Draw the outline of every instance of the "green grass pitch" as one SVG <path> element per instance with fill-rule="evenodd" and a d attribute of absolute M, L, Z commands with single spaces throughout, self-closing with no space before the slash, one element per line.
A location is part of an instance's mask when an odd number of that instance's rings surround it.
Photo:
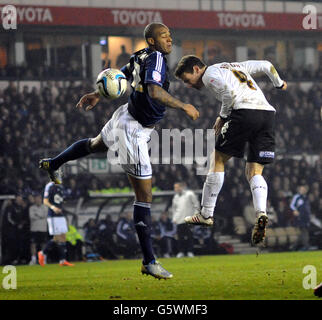
<path fill-rule="evenodd" d="M 320 299 L 313 295 L 313 289 L 303 289 L 303 279 L 310 274 L 303 273 L 303 268 L 308 265 L 316 267 L 316 284 L 320 283 L 322 279 L 322 251 L 307 252 L 269 253 L 254 255 L 231 255 L 201 256 L 193 258 L 183 258 L 159 259 L 163 266 L 173 273 L 174 277 L 169 280 L 160 280 L 141 275 L 140 270 L 140 260 L 121 260 L 90 263 L 80 262 L 74 267 L 61 267 L 55 264 L 51 264 L 44 267 L 38 266 L 17 266 L 16 270 L 17 280 L 17 289 L 3 289 L 3 280 L 7 275 L 0 271 L 0 300 L 78 300 L 82 299 L 103 300 L 239 300 L 267 300 Z M 4 269 L 0 265 L 0 270 Z"/>

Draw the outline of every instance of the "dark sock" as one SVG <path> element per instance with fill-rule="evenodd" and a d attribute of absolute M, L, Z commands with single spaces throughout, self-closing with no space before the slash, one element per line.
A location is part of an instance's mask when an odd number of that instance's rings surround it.
<path fill-rule="evenodd" d="M 50 166 L 51 169 L 56 170 L 62 165 L 67 162 L 73 160 L 89 155 L 91 153 L 89 147 L 89 138 L 85 138 L 87 139 L 80 140 L 71 145 L 57 156 L 51 159 Z"/>
<path fill-rule="evenodd" d="M 66 242 L 59 242 L 58 245 L 59 255 L 59 259 L 60 261 L 65 260 L 66 260 L 67 249 Z"/>
<path fill-rule="evenodd" d="M 151 220 L 150 203 L 136 202 L 134 204 L 134 209 L 133 218 L 135 226 L 138 236 L 142 251 L 143 255 L 143 264 L 148 264 L 155 261 L 155 258 L 153 254 L 151 235 Z"/>
<path fill-rule="evenodd" d="M 44 249 L 42 250 L 45 255 L 48 255 L 48 252 L 51 251 L 55 244 L 55 242 L 52 238 L 51 240 L 49 240 L 46 244 Z"/>

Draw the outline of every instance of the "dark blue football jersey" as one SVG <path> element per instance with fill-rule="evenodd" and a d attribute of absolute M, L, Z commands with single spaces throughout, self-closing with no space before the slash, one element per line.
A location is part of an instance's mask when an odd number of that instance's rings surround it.
<path fill-rule="evenodd" d="M 45 186 L 44 197 L 45 198 L 47 198 L 51 204 L 57 207 L 62 209 L 62 207 L 64 199 L 64 190 L 63 186 L 55 184 L 53 183 L 55 182 L 50 182 Z M 50 208 L 48 208 L 48 217 L 51 217 L 62 216 L 62 214 L 57 214 Z"/>
<path fill-rule="evenodd" d="M 160 121 L 164 116 L 166 110 L 165 106 L 152 99 L 149 95 L 147 85 L 150 84 L 154 84 L 159 86 L 168 92 L 170 82 L 169 82 L 167 62 L 165 57 L 160 51 L 152 51 L 149 47 L 136 52 L 132 55 L 128 64 L 121 69 L 121 70 L 126 76 L 130 83 L 133 90 L 129 98 L 128 108 L 129 112 L 138 122 L 144 126 L 151 126 Z"/>

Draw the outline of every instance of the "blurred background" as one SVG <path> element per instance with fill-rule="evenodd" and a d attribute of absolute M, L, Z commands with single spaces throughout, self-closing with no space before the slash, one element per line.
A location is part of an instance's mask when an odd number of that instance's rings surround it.
<path fill-rule="evenodd" d="M 275 164 L 265 167 L 264 174 L 269 186 L 269 203 L 270 227 L 266 241 L 265 251 L 306 250 L 317 250 L 322 248 L 322 206 L 320 180 L 321 166 L 322 46 L 322 1 L 216 0 L 104 0 L 34 0 L 0 1 L 1 16 L 0 35 L 0 207 L 1 264 L 29 264 L 31 252 L 30 230 L 31 226 L 30 211 L 32 206 L 38 206 L 36 198 L 42 195 L 48 179 L 46 174 L 38 170 L 38 159 L 55 155 L 79 139 L 96 136 L 117 107 L 127 101 L 127 95 L 115 101 L 103 101 L 90 112 L 76 110 L 75 106 L 81 96 L 94 88 L 95 78 L 101 70 L 108 67 L 121 68 L 133 52 L 145 47 L 143 32 L 145 25 L 154 21 L 164 22 L 171 30 L 174 47 L 168 61 L 172 82 L 169 90 L 174 96 L 199 108 L 201 116 L 195 123 L 180 116 L 176 111 L 168 110 L 166 117 L 156 128 L 161 140 L 161 129 L 211 129 L 221 104 L 199 92 L 185 89 L 173 76 L 172 72 L 180 57 L 187 54 L 194 54 L 202 57 L 207 64 L 255 59 L 271 61 L 289 86 L 286 92 L 275 90 L 267 77 L 259 75 L 256 79 L 271 104 L 277 109 L 276 140 L 277 146 Z M 103 153 L 64 165 L 65 212 L 71 225 L 77 229 L 80 235 L 81 253 L 70 259 L 81 259 L 91 251 L 106 259 L 136 256 L 133 248 L 128 252 L 126 242 L 118 241 L 134 230 L 128 212 L 132 210 L 133 197 L 127 177 L 118 166 L 109 165 Z M 256 251 L 249 245 L 250 233 L 254 220 L 251 195 L 244 173 L 244 161 L 235 159 L 228 163 L 225 183 L 215 210 L 215 229 L 193 228 L 194 254 L 252 253 Z M 172 202 L 175 182 L 185 182 L 199 199 L 205 176 L 197 174 L 198 163 L 174 165 L 172 158 L 170 164 L 153 165 L 153 177 L 154 197 L 152 211 L 154 222 L 155 249 L 159 256 L 178 256 L 176 226 L 172 219 Z M 307 186 L 306 196 L 309 207 L 306 213 L 309 222 L 304 226 L 290 205 L 302 185 Z M 7 4 L 14 5 L 16 12 L 16 24 L 6 18 L 5 8 Z M 205 135 L 204 156 L 206 161 L 209 152 Z M 302 239 L 303 229 L 310 235 L 308 240 Z M 127 220 L 126 232 L 119 231 Z M 70 254 L 74 254 L 73 245 L 71 240 Z"/>

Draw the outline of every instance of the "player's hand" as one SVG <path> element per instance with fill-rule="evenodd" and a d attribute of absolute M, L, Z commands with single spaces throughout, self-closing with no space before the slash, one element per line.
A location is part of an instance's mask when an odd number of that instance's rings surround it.
<path fill-rule="evenodd" d="M 295 217 L 299 216 L 299 211 L 298 210 L 294 210 L 293 212 L 294 216 L 297 216 Z"/>
<path fill-rule="evenodd" d="M 286 81 L 283 81 L 283 85 L 281 87 L 277 87 L 277 89 L 282 90 L 286 90 L 287 89 L 287 85 Z"/>
<path fill-rule="evenodd" d="M 95 91 L 90 93 L 83 95 L 80 100 L 77 104 L 76 107 L 78 108 L 82 108 L 84 107 L 86 111 L 90 110 L 96 106 L 100 99 L 99 93 Z"/>
<path fill-rule="evenodd" d="M 193 105 L 189 104 L 185 104 L 183 109 L 192 120 L 197 120 L 195 119 L 199 118 L 199 112 Z"/>
<path fill-rule="evenodd" d="M 56 214 L 61 214 L 62 212 L 62 210 L 60 208 L 53 206 L 52 209 Z"/>
<path fill-rule="evenodd" d="M 287 88 L 287 84 L 286 81 L 283 81 L 283 85 L 281 89 L 284 90 L 288 89 Z"/>
<path fill-rule="evenodd" d="M 213 128 L 215 132 L 215 134 L 217 137 L 220 133 L 223 126 L 225 122 L 221 117 L 217 117 L 217 118 L 213 127 Z"/>

